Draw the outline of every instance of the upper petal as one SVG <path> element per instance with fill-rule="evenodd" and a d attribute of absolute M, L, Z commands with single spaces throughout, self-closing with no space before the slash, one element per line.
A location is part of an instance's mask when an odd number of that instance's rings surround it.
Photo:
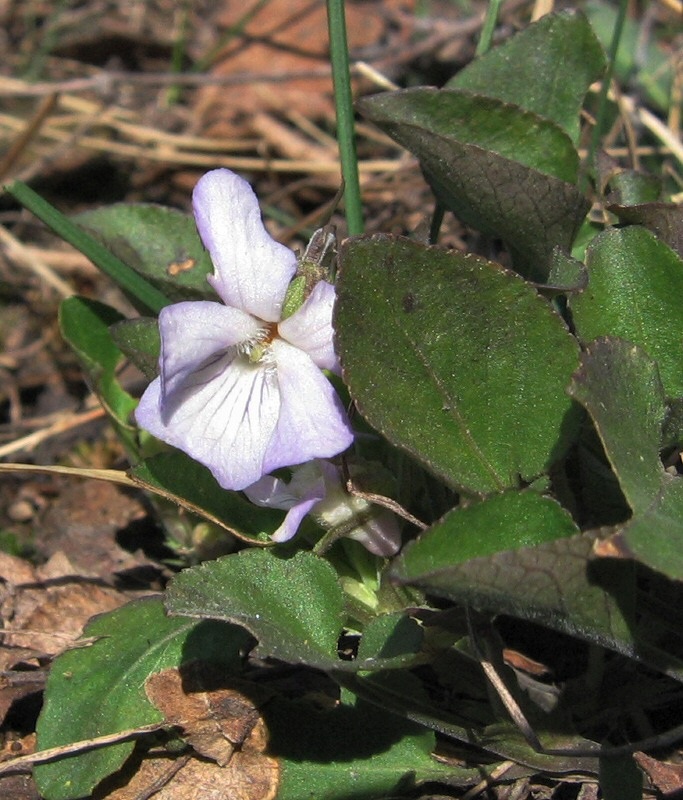
<path fill-rule="evenodd" d="M 191 373 L 208 369 L 225 355 L 228 349 L 255 336 L 259 329 L 258 321 L 241 310 L 206 301 L 177 303 L 166 307 L 159 314 L 159 326 L 162 343 L 160 363 L 163 399 L 166 404 L 175 405 L 174 396 L 186 383 Z"/>
<path fill-rule="evenodd" d="M 296 256 L 291 250 L 273 240 L 263 225 L 257 198 L 248 182 L 226 169 L 217 169 L 206 174 L 198 181 L 193 193 L 193 208 L 198 231 L 212 258 L 215 274 L 207 279 L 226 304 L 241 309 L 266 321 L 274 322 L 279 320 L 287 287 L 296 270 Z"/>
<path fill-rule="evenodd" d="M 273 342 L 272 347 L 277 365 L 277 376 L 281 402 L 280 415 L 272 439 L 269 444 L 264 462 L 265 471 L 269 472 L 280 467 L 300 464 L 315 458 L 329 458 L 348 448 L 353 440 L 353 434 L 343 407 L 332 386 L 306 353 L 278 338 Z"/>
<path fill-rule="evenodd" d="M 335 299 L 335 286 L 320 280 L 304 303 L 294 314 L 278 324 L 278 331 L 284 339 L 307 353 L 318 367 L 339 373 L 339 363 L 334 351 L 332 319 Z"/>
<path fill-rule="evenodd" d="M 227 489 L 240 490 L 260 479 L 268 470 L 264 468 L 264 458 L 279 416 L 280 398 L 278 387 L 271 371 L 260 364 L 249 364 L 241 358 L 227 355 L 202 371 L 188 373 L 183 383 L 176 388 L 172 410 L 164 408 L 159 379 L 153 381 L 143 395 L 136 413 L 138 423 L 159 439 L 182 450 L 196 460 L 208 467 L 220 485 Z"/>

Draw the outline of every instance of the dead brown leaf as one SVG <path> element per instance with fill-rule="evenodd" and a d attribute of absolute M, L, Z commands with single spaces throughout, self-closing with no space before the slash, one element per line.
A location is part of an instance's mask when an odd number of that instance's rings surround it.
<path fill-rule="evenodd" d="M 34 783 L 31 775 L 21 774 L 19 775 L 8 775 L 0 777 L 0 797 L 15 800 L 41 800 L 40 796 Z"/>
<path fill-rule="evenodd" d="M 86 622 L 94 615 L 117 608 L 130 598 L 114 589 L 80 577 L 78 571 L 62 553 L 57 553 L 43 566 L 36 568 L 23 560 L 0 552 L 0 612 L 3 628 L 11 632 L 3 633 L 0 648 L 0 670 L 7 670 L 20 662 L 34 661 L 36 665 L 47 656 L 58 653 L 79 637 Z"/>
<path fill-rule="evenodd" d="M 49 508 L 42 521 L 41 550 L 50 556 L 59 551 L 64 552 L 81 575 L 98 576 L 109 581 L 113 574 L 149 566 L 151 562 L 140 553 L 131 553 L 122 548 L 117 540 L 117 533 L 144 518 L 147 512 L 140 498 L 113 484 L 102 481 L 86 480 L 66 482 L 63 490 Z"/>
<path fill-rule="evenodd" d="M 253 135 L 249 115 L 272 112 L 304 114 L 308 120 L 333 119 L 332 81 L 329 71 L 329 51 L 326 9 L 323 0 L 271 0 L 258 8 L 256 1 L 245 5 L 226 3 L 224 13 L 217 17 L 217 24 L 233 29 L 250 9 L 257 9 L 241 30 L 236 30 L 210 73 L 215 76 L 242 75 L 252 79 L 238 85 L 204 87 L 197 93 L 195 109 L 200 128 L 213 136 Z M 411 31 L 390 24 L 390 12 L 400 9 L 406 11 L 404 19 L 409 19 L 415 4 L 414 0 L 367 0 L 361 3 L 345 3 L 349 46 L 355 57 L 371 57 L 379 52 L 398 51 L 407 41 Z"/>
<path fill-rule="evenodd" d="M 182 756 L 174 758 L 167 753 L 151 755 L 144 758 L 124 786 L 120 786 L 121 776 L 103 785 L 95 795 L 95 800 L 137 800 L 154 792 L 155 800 L 270 800 L 277 796 L 280 769 L 277 760 L 266 755 L 267 731 L 257 707 L 269 697 L 264 693 L 255 703 L 253 686 L 240 681 L 231 681 L 231 688 L 225 688 L 225 674 L 202 662 L 194 662 L 179 669 L 169 669 L 150 677 L 146 683 L 146 694 L 169 722 L 184 727 L 184 737 L 194 750 L 205 758 Z"/>
<path fill-rule="evenodd" d="M 645 772 L 653 785 L 666 796 L 680 791 L 683 787 L 683 764 L 676 764 L 655 759 L 641 752 L 636 752 L 633 757 L 644 772 Z"/>
<path fill-rule="evenodd" d="M 258 764 L 251 764 L 244 770 L 241 763 L 224 768 L 215 763 L 194 758 L 174 757 L 166 753 L 144 758 L 131 778 L 125 785 L 110 789 L 111 782 L 106 782 L 93 794 L 93 800 L 136 800 L 152 797 L 156 800 L 272 800 L 276 797 L 279 780 L 279 770 L 275 760 L 262 758 Z"/>
<path fill-rule="evenodd" d="M 15 800 L 41 800 L 30 774 L 10 774 L 0 776 L 0 797 Z M 0 751 L 0 764 L 13 759 L 35 752 L 35 734 L 30 734 L 22 738 L 8 737 Z"/>
<path fill-rule="evenodd" d="M 151 676 L 146 683 L 146 692 L 151 702 L 162 712 L 169 723 L 180 725 L 184 728 L 186 739 L 198 753 L 217 762 L 221 766 L 226 766 L 235 760 L 249 756 L 260 757 L 267 747 L 267 732 L 257 707 L 268 699 L 267 693 L 260 693 L 257 706 L 254 697 L 254 686 L 249 684 L 249 697 L 243 693 L 247 685 L 242 682 L 232 682 L 234 688 L 225 688 L 225 674 L 203 662 L 193 662 L 178 669 L 169 669 Z"/>

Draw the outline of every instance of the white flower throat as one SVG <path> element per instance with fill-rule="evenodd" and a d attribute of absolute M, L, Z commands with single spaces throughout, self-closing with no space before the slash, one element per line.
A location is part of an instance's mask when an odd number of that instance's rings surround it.
<path fill-rule="evenodd" d="M 274 363 L 274 356 L 272 352 L 271 344 L 279 335 L 277 323 L 265 323 L 263 328 L 259 329 L 255 336 L 244 342 L 242 346 L 244 354 L 250 364 L 257 364 L 261 363 L 270 364 Z"/>

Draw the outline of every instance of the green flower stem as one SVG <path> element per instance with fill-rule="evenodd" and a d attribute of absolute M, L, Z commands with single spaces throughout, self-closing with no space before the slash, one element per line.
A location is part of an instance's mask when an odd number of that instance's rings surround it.
<path fill-rule="evenodd" d="M 502 0 L 490 0 L 487 10 L 478 44 L 474 55 L 480 56 L 487 52 L 490 48 L 494 32 L 500 9 L 502 4 Z"/>
<path fill-rule="evenodd" d="M 344 0 L 327 0 L 327 8 L 330 50 L 337 120 L 337 131 L 342 171 L 345 188 L 345 203 L 348 232 L 350 236 L 361 235 L 364 229 L 356 148 L 354 120 L 344 8 Z"/>
<path fill-rule="evenodd" d="M 607 111 L 608 94 L 615 68 L 617 54 L 626 18 L 627 8 L 627 0 L 621 0 L 618 11 L 608 55 L 608 64 L 606 72 L 603 78 L 598 100 L 598 107 L 596 113 L 596 121 L 593 129 L 586 163 L 590 169 L 594 161 L 595 154 L 598 148 L 605 125 L 605 119 Z"/>

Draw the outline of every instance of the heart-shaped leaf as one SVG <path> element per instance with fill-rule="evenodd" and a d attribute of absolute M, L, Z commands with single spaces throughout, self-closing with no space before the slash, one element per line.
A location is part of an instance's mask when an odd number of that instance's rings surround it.
<path fill-rule="evenodd" d="M 416 540 L 407 546 L 397 568 L 399 576 L 434 574 L 471 560 L 525 547 L 529 547 L 574 535 L 579 531 L 569 514 L 557 503 L 530 490 L 522 492 L 508 492 L 493 496 L 463 508 L 454 509 Z"/>
<path fill-rule="evenodd" d="M 463 221 L 489 235 L 502 237 L 512 252 L 517 270 L 530 279 L 545 283 L 553 250 L 557 245 L 568 252 L 589 205 L 574 185 L 578 163 L 577 155 L 567 134 L 553 122 L 493 99 L 458 91 L 419 88 L 376 95 L 362 100 L 358 105 L 363 114 L 418 157 L 426 177 L 440 201 Z"/>
<path fill-rule="evenodd" d="M 463 89 L 518 105 L 556 123 L 568 133 L 574 142 L 578 142 L 580 110 L 588 87 L 603 74 L 605 59 L 599 42 L 585 16 L 576 12 L 564 12 L 557 14 L 548 14 L 504 43 L 472 61 L 446 84 L 446 88 Z"/>
<path fill-rule="evenodd" d="M 458 563 L 450 563 L 451 553 L 444 549 L 444 560 L 437 559 L 439 554 L 423 553 L 419 541 L 402 556 L 394 571 L 399 582 L 416 586 L 432 594 L 488 612 L 509 614 L 612 649 L 645 662 L 683 680 L 683 653 L 678 645 L 678 619 L 663 621 L 660 607 L 651 598 L 653 582 L 651 576 L 641 585 L 636 582 L 636 572 L 632 563 L 613 559 L 594 559 L 593 551 L 598 536 L 594 533 L 583 533 L 533 546 L 504 551 Z"/>
<path fill-rule="evenodd" d="M 364 114 L 383 127 L 389 127 L 420 144 L 425 151 L 430 143 L 440 140 L 468 145 L 570 183 L 576 182 L 578 167 L 578 155 L 570 139 L 556 124 L 537 115 L 497 99 L 460 90 L 440 90 L 422 87 L 374 95 L 361 101 L 360 107 Z M 423 155 L 410 148 L 422 159 Z"/>
<path fill-rule="evenodd" d="M 482 259 L 386 236 L 349 240 L 341 249 L 336 315 L 337 347 L 350 391 L 361 412 L 374 427 L 455 488 L 468 493 L 484 494 L 519 485 L 540 475 L 564 452 L 574 433 L 572 406 L 564 390 L 578 363 L 578 348 L 559 316 L 539 294 L 516 275 Z"/>
<path fill-rule="evenodd" d="M 293 663 L 301 663 L 328 668 L 338 662 L 337 643 L 342 627 L 343 596 L 334 570 L 328 562 L 307 552 L 301 552 L 290 559 L 281 558 L 270 551 L 250 549 L 186 570 L 173 579 L 167 591 L 166 607 L 172 614 L 226 620 L 245 627 L 259 640 L 258 653 Z"/>
<path fill-rule="evenodd" d="M 243 630 L 227 624 L 166 617 L 160 598 L 146 598 L 96 618 L 84 629 L 84 636 L 92 640 L 87 645 L 68 650 L 57 658 L 52 666 L 46 689 L 45 702 L 37 726 L 39 749 L 47 749 L 162 721 L 162 716 L 147 699 L 144 690 L 145 681 L 151 673 L 196 659 L 215 662 L 233 670 L 239 666 L 241 649 L 245 646 L 247 638 Z M 133 741 L 107 747 L 88 750 L 78 755 L 37 766 L 35 776 L 41 795 L 51 800 L 71 800 L 88 796 L 102 779 L 119 769 L 133 750 Z"/>
<path fill-rule="evenodd" d="M 587 254 L 589 285 L 585 291 L 570 298 L 569 304 L 578 335 L 586 342 L 602 336 L 617 336 L 638 345 L 657 363 L 665 391 L 671 397 L 683 396 L 683 372 L 681 365 L 683 350 L 683 317 L 680 313 L 679 298 L 683 296 L 683 260 L 665 244 L 644 228 L 634 226 L 621 229 L 612 228 L 603 232 L 589 246 Z"/>

